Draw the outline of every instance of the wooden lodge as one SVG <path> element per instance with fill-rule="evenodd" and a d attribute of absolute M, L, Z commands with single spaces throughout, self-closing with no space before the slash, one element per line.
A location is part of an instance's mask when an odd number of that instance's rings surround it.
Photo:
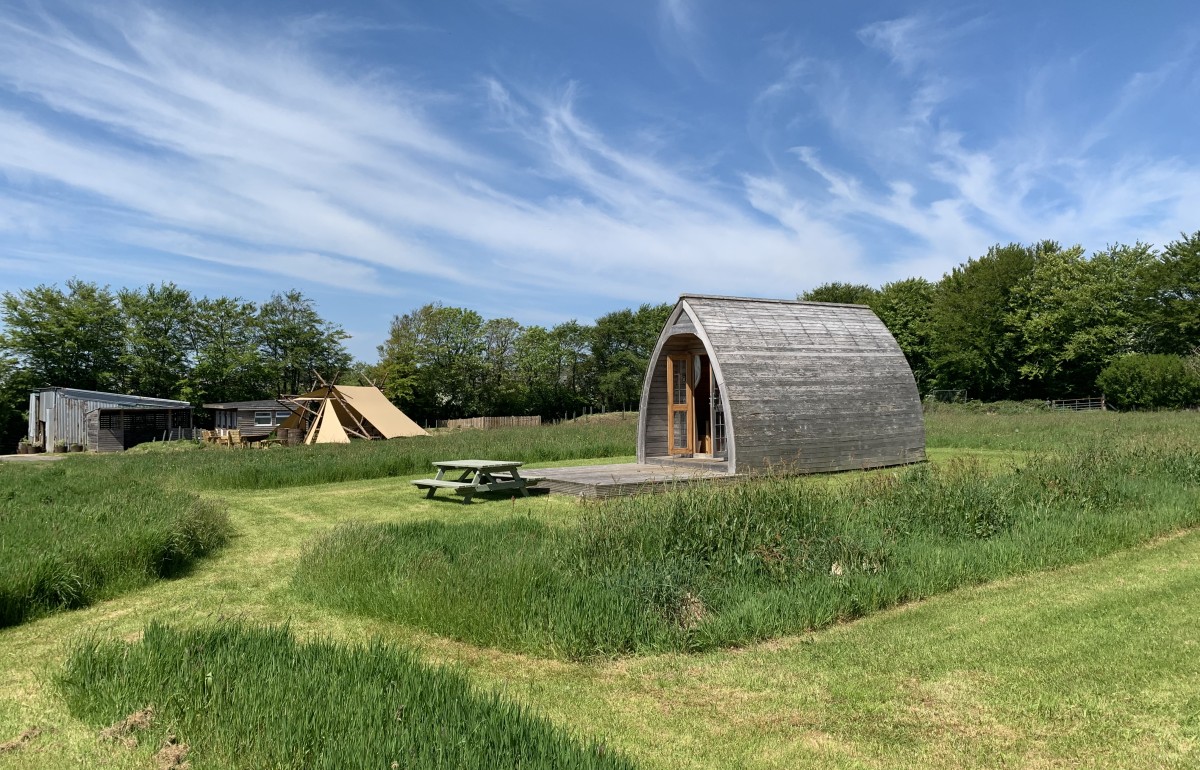
<path fill-rule="evenodd" d="M 158 440 L 174 440 L 191 438 L 193 430 L 193 412 L 189 402 L 50 386 L 31 392 L 28 417 L 28 437 L 30 442 L 49 450 L 57 444 L 78 445 L 90 451 L 105 452 L 122 451 L 138 444 Z"/>
<path fill-rule="evenodd" d="M 683 294 L 673 310 L 655 348 L 644 383 L 639 420 L 637 456 L 639 464 L 702 459 L 722 464 L 728 474 L 752 473 L 775 467 L 797 473 L 850 470 L 916 462 L 926 458 L 922 409 L 913 374 L 899 346 L 884 325 L 867 306 Z"/>
<path fill-rule="evenodd" d="M 293 409 L 283 402 L 275 399 L 258 400 L 204 404 L 203 407 L 212 413 L 214 429 L 218 435 L 227 435 L 230 430 L 237 429 L 244 440 L 255 441 L 265 438 L 277 431 L 283 422 L 293 415 Z"/>

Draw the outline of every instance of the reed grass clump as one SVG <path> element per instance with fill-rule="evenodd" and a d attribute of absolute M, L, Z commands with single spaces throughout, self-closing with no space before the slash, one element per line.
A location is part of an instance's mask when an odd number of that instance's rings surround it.
<path fill-rule="evenodd" d="M 158 746 L 171 739 L 190 748 L 188 758 L 194 767 L 247 768 L 447 768 L 486 769 L 633 768 L 631 762 L 599 743 L 574 736 L 504 697 L 477 689 L 458 671 L 424 664 L 411 653 L 376 640 L 365 647 L 341 646 L 328 641 L 298 642 L 287 628 L 254 626 L 225 622 L 211 627 L 185 630 L 151 623 L 138 643 L 86 641 L 75 646 L 57 683 L 70 710 L 77 717 L 97 727 L 118 723 L 132 714 L 143 715 L 144 728 L 129 737 Z"/>
<path fill-rule="evenodd" d="M 0 468 L 0 627 L 12 626 L 52 611 L 76 608 L 187 570 L 196 560 L 223 544 L 232 530 L 223 506 L 189 492 L 167 489 L 144 479 L 98 474 L 78 463 L 66 461 L 32 466 Z"/>
<path fill-rule="evenodd" d="M 662 494 L 616 499 L 589 505 L 577 526 L 552 528 L 519 518 L 484 524 L 347 525 L 318 540 L 303 554 L 292 585 L 305 598 L 348 612 L 398 621 L 476 644 L 569 658 L 729 646 L 819 627 L 963 585 L 1086 560 L 1180 528 L 1200 525 L 1200 448 L 1183 439 L 1166 441 L 1086 442 L 1002 468 L 965 461 L 834 479 L 774 476 L 719 486 L 693 485 Z"/>

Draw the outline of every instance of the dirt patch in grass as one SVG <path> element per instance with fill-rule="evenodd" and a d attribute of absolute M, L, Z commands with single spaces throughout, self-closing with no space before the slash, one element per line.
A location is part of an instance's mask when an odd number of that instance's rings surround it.
<path fill-rule="evenodd" d="M 99 736 L 100 740 L 120 743 L 128 748 L 136 747 L 139 743 L 134 731 L 145 730 L 150 726 L 154 717 L 154 711 L 151 705 L 130 714 L 121 720 L 100 731 Z"/>
<path fill-rule="evenodd" d="M 0 755 L 21 749 L 30 742 L 40 736 L 43 731 L 36 725 L 28 728 L 17 737 L 9 741 L 0 744 Z"/>
<path fill-rule="evenodd" d="M 165 739 L 163 744 L 154 757 L 155 766 L 156 770 L 190 770 L 191 765 L 187 758 L 190 748 L 186 743 L 180 743 L 174 734 L 169 734 Z"/>

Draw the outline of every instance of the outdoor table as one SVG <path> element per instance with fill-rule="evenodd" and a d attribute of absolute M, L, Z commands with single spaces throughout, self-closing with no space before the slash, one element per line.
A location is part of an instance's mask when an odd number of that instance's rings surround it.
<path fill-rule="evenodd" d="M 414 480 L 412 484 L 427 491 L 426 498 L 432 498 L 438 489 L 449 489 L 464 497 L 463 504 L 469 504 L 474 493 L 507 490 L 519 490 L 524 497 L 529 495 L 527 487 L 541 479 L 522 477 L 517 469 L 524 464 L 518 461 L 504 461 L 469 459 L 465 460 L 439 461 L 433 463 L 438 470 L 435 478 Z M 457 479 L 446 479 L 446 473 L 460 472 Z"/>

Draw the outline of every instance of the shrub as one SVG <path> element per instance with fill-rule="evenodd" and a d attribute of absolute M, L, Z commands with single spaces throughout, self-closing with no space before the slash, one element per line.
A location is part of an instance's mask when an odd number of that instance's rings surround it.
<path fill-rule="evenodd" d="M 1096 383 L 1114 406 L 1124 409 L 1180 408 L 1200 404 L 1200 372 L 1195 364 L 1178 355 L 1144 354 L 1130 354 L 1118 358 L 1101 372 Z"/>

